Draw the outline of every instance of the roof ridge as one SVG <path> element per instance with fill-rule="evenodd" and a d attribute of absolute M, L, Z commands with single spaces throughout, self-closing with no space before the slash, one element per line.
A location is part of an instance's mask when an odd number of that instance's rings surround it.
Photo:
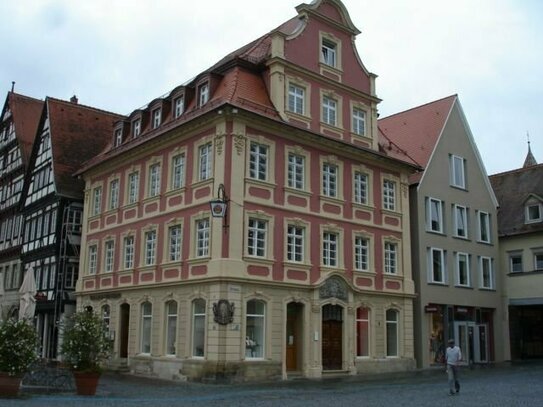
<path fill-rule="evenodd" d="M 113 116 L 117 116 L 121 118 L 123 117 L 127 117 L 128 116 L 117 113 L 98 108 L 91 106 L 83 104 L 70 102 L 65 100 L 48 96 L 47 95 L 46 100 L 50 100 L 59 103 L 73 107 L 78 107 L 94 111 L 98 113 L 101 113 Z"/>
<path fill-rule="evenodd" d="M 22 98 L 29 99 L 32 101 L 43 103 L 44 101 L 45 100 L 35 98 L 31 96 L 26 95 L 19 93 L 11 91 L 9 91 L 8 94 L 13 95 L 11 96 Z"/>
<path fill-rule="evenodd" d="M 495 174 L 489 175 L 489 178 L 505 175 L 520 172 L 538 169 L 543 167 L 543 163 L 539 163 L 541 164 L 537 164 L 527 167 L 522 167 L 497 173 Z"/>
<path fill-rule="evenodd" d="M 436 100 L 425 103 L 421 105 L 417 106 L 398 112 L 392 114 L 388 116 L 378 119 L 378 121 L 384 120 L 398 115 L 402 114 L 428 106 L 445 100 L 451 98 L 458 98 L 458 94 L 453 94 Z"/>

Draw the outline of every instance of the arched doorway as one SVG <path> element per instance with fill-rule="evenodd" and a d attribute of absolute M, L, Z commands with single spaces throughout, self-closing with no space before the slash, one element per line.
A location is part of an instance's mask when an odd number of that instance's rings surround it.
<path fill-rule="evenodd" d="M 285 363 L 287 372 L 296 372 L 302 370 L 302 344 L 304 343 L 303 334 L 303 313 L 304 305 L 301 303 L 292 302 L 287 305 L 286 337 L 286 358 Z"/>
<path fill-rule="evenodd" d="M 343 340 L 343 306 L 328 304 L 322 307 L 322 364 L 323 370 L 342 370 L 343 366 L 343 348 L 342 344 Z"/>
<path fill-rule="evenodd" d="M 128 345 L 129 331 L 130 309 L 130 304 L 125 303 L 120 306 L 120 320 L 119 343 L 119 357 L 126 359 L 128 356 Z"/>

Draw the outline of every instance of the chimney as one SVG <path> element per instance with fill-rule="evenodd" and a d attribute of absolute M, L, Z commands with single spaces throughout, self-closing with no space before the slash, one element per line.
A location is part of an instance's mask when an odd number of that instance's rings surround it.
<path fill-rule="evenodd" d="M 78 104 L 78 97 L 77 99 L 76 95 L 74 95 L 70 98 L 70 102 L 74 104 Z"/>

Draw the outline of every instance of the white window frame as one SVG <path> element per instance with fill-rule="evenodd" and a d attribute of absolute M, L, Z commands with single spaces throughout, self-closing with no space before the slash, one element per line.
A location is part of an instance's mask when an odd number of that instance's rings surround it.
<path fill-rule="evenodd" d="M 543 249 L 539 249 L 539 250 L 533 252 L 534 270 L 535 271 L 542 271 L 543 269 Z M 539 260 L 538 262 L 538 258 L 541 258 L 540 262 Z"/>
<path fill-rule="evenodd" d="M 211 178 L 212 174 L 212 164 L 213 160 L 212 151 L 212 143 L 210 142 L 199 146 L 198 149 L 198 171 L 199 181 L 203 181 Z"/>
<path fill-rule="evenodd" d="M 354 266 L 355 270 L 360 271 L 369 271 L 370 263 L 370 241 L 368 237 L 362 236 L 355 236 L 354 243 Z"/>
<path fill-rule="evenodd" d="M 509 271 L 511 273 L 522 273 L 524 270 L 524 263 L 523 254 L 520 250 L 519 252 L 514 252 L 508 253 L 508 257 Z M 520 270 L 515 270 L 515 266 L 513 262 L 513 259 L 520 259 Z"/>
<path fill-rule="evenodd" d="M 491 236 L 490 215 L 488 212 L 482 211 L 477 211 L 478 231 L 478 242 L 491 244 Z M 487 239 L 483 238 L 486 233 Z"/>
<path fill-rule="evenodd" d="M 210 256 L 210 240 L 211 236 L 210 221 L 208 217 L 196 220 L 195 225 L 195 237 L 196 241 L 195 248 L 195 256 L 199 258 L 206 257 Z"/>
<path fill-rule="evenodd" d="M 176 155 L 172 159 L 172 170 L 171 168 L 172 173 L 171 178 L 172 176 L 172 181 L 171 189 L 178 189 L 184 187 L 185 169 L 185 153 L 181 153 Z"/>
<path fill-rule="evenodd" d="M 246 330 L 245 334 L 246 339 L 245 358 L 248 359 L 263 359 L 265 355 L 266 343 L 266 319 L 267 305 L 265 301 L 258 299 L 251 299 L 246 302 L 246 313 L 245 322 Z M 253 312 L 255 313 L 250 313 L 248 304 L 253 302 L 257 305 L 262 305 L 262 313 Z M 256 329 L 252 330 L 249 329 L 254 326 L 261 328 L 261 332 L 257 332 Z M 255 321 L 261 321 L 258 323 Z"/>
<path fill-rule="evenodd" d="M 289 152 L 288 157 L 287 184 L 289 188 L 301 190 L 305 190 L 305 156 Z"/>
<path fill-rule="evenodd" d="M 160 195 L 161 177 L 161 163 L 155 163 L 151 165 L 150 164 L 149 169 L 149 197 L 154 197 Z"/>
<path fill-rule="evenodd" d="M 116 148 L 122 144 L 122 128 L 121 130 L 120 128 L 115 130 L 115 142 L 114 144 Z"/>
<path fill-rule="evenodd" d="M 133 138 L 137 138 L 141 133 L 141 119 L 138 118 L 132 122 L 132 128 Z"/>
<path fill-rule="evenodd" d="M 352 132 L 359 136 L 366 136 L 366 111 L 362 109 L 357 107 L 352 107 Z"/>
<path fill-rule="evenodd" d="M 301 115 L 305 115 L 305 89 L 298 85 L 289 82 L 288 89 L 288 110 L 293 113 Z"/>
<path fill-rule="evenodd" d="M 339 267 L 339 234 L 334 232 L 328 231 L 324 231 L 322 235 L 322 262 L 323 266 L 328 267 Z"/>
<path fill-rule="evenodd" d="M 338 44 L 333 41 L 327 38 L 322 38 L 321 49 L 321 62 L 329 66 L 336 68 L 337 66 L 337 54 Z"/>
<path fill-rule="evenodd" d="M 466 180 L 465 167 L 466 163 L 465 158 L 452 154 L 450 156 L 450 184 L 455 187 L 463 189 L 466 189 Z"/>
<path fill-rule="evenodd" d="M 398 260 L 399 252 L 398 254 L 399 249 L 398 244 L 395 242 L 386 241 L 384 244 L 384 273 L 390 275 L 398 275 Z"/>
<path fill-rule="evenodd" d="M 157 231 L 154 229 L 144 232 L 144 245 L 145 243 L 144 252 L 144 266 L 150 266 L 156 264 L 157 250 Z"/>
<path fill-rule="evenodd" d="M 175 356 L 177 348 L 177 335 L 178 319 L 177 315 L 178 311 L 178 304 L 175 300 L 171 300 L 165 303 L 165 312 L 166 316 L 164 337 L 165 339 L 165 356 Z"/>
<path fill-rule="evenodd" d="M 383 189 L 382 193 L 383 199 L 383 207 L 385 210 L 394 211 L 396 210 L 396 182 L 389 179 L 383 179 Z"/>
<path fill-rule="evenodd" d="M 152 128 L 155 129 L 159 127 L 161 123 L 162 108 L 157 108 L 152 111 Z"/>
<path fill-rule="evenodd" d="M 135 244 L 135 239 L 133 235 L 128 235 L 130 236 L 125 236 L 123 240 L 124 251 L 123 261 L 124 269 L 128 270 L 129 269 L 133 269 L 134 267 Z"/>
<path fill-rule="evenodd" d="M 184 96 L 180 96 L 174 99 L 174 117 L 177 118 L 181 116 L 184 112 Z"/>
<path fill-rule="evenodd" d="M 99 186 L 93 189 L 93 210 L 92 215 L 97 215 L 101 213 L 102 195 L 102 188 L 103 187 Z"/>
<path fill-rule="evenodd" d="M 469 227 L 468 221 L 469 221 L 468 215 L 468 211 L 467 207 L 461 205 L 453 204 L 454 218 L 454 236 L 460 238 L 468 239 Z M 464 225 L 463 226 L 463 233 L 459 233 L 460 227 L 463 220 Z"/>
<path fill-rule="evenodd" d="M 447 275 L 446 270 L 446 259 L 445 252 L 442 248 L 429 247 L 428 250 L 428 282 L 436 284 L 446 284 L 446 279 Z"/>
<path fill-rule="evenodd" d="M 203 298 L 198 298 L 193 300 L 191 305 L 192 321 L 192 327 L 191 354 L 192 358 L 205 358 L 205 348 L 206 326 L 206 320 L 207 316 L 206 309 L 206 302 Z M 197 309 L 197 305 L 200 309 L 203 303 L 203 310 Z M 201 348 L 197 346 L 201 344 Z M 202 321 L 198 323 L 197 321 Z"/>
<path fill-rule="evenodd" d="M 287 224 L 287 261 L 291 262 L 302 263 L 305 261 L 305 237 L 306 231 L 305 227 L 291 224 Z"/>
<path fill-rule="evenodd" d="M 249 177 L 261 181 L 267 181 L 268 177 L 268 165 L 270 148 L 266 145 L 252 141 L 250 142 L 249 161 Z"/>
<path fill-rule="evenodd" d="M 334 198 L 338 198 L 338 177 L 339 169 L 337 165 L 325 162 L 324 161 L 322 171 L 322 191 L 323 195 L 329 197 Z"/>
<path fill-rule="evenodd" d="M 97 272 L 98 259 L 97 255 L 98 255 L 97 245 L 93 244 L 88 247 L 88 274 L 91 275 L 95 275 Z"/>
<path fill-rule="evenodd" d="M 119 202 L 120 182 L 118 178 L 113 180 L 110 183 L 110 192 L 109 209 L 111 210 L 115 209 L 119 207 Z"/>
<path fill-rule="evenodd" d="M 444 231 L 443 226 L 444 222 L 443 217 L 443 202 L 439 199 L 428 197 L 426 201 L 427 205 L 426 209 L 427 231 L 439 233 L 443 233 Z"/>
<path fill-rule="evenodd" d="M 369 175 L 360 171 L 355 171 L 353 183 L 354 187 L 354 201 L 359 204 L 367 205 L 369 201 L 369 195 L 368 191 L 369 185 Z"/>
<path fill-rule="evenodd" d="M 493 266 L 493 260 L 491 257 L 483 256 L 479 256 L 479 266 L 480 288 L 483 289 L 491 289 L 491 290 L 495 288 L 495 280 Z M 485 284 L 485 264 L 489 265 L 488 266 L 488 278 L 489 284 Z"/>
<path fill-rule="evenodd" d="M 385 311 L 385 317 L 386 335 L 385 350 L 387 358 L 395 358 L 399 357 L 399 318 L 400 314 L 398 310 L 390 308 Z M 392 330 L 394 330 L 394 337 L 395 341 L 394 344 L 390 343 Z M 394 313 L 394 318 L 392 318 L 392 314 L 389 315 L 389 311 Z"/>
<path fill-rule="evenodd" d="M 181 225 L 177 224 L 168 227 L 168 260 L 172 262 L 181 261 L 182 229 Z"/>
<path fill-rule="evenodd" d="M 140 340 L 140 350 L 141 354 L 147 355 L 151 354 L 152 344 L 152 306 L 151 302 L 145 302 L 141 304 L 141 327 L 140 331 L 141 335 Z"/>
<path fill-rule="evenodd" d="M 199 102 L 198 106 L 200 107 L 206 104 L 209 100 L 209 84 L 210 83 L 206 82 L 201 84 L 198 88 L 198 102 Z"/>
<path fill-rule="evenodd" d="M 543 219 L 543 205 L 540 203 L 530 203 L 532 204 L 527 204 L 525 207 L 525 223 L 534 223 L 541 222 Z M 533 216 L 535 215 L 531 213 L 531 208 L 537 208 L 537 217 Z"/>
<path fill-rule="evenodd" d="M 329 96 L 324 95 L 322 99 L 322 121 L 328 125 L 337 127 L 337 119 L 338 101 Z"/>
<path fill-rule="evenodd" d="M 265 220 L 251 217 L 248 221 L 247 240 L 247 255 L 253 257 L 257 257 L 264 258 L 267 256 L 268 222 Z"/>
<path fill-rule="evenodd" d="M 128 176 L 128 204 L 132 204 L 137 202 L 139 193 L 139 172 L 137 171 L 133 171 L 135 172 L 131 172 Z"/>
<path fill-rule="evenodd" d="M 104 257 L 104 271 L 105 273 L 109 273 L 113 271 L 114 265 L 114 258 L 115 244 L 114 240 L 110 240 L 112 239 L 106 241 L 104 246 L 105 250 Z"/>
<path fill-rule="evenodd" d="M 455 254 L 456 274 L 456 285 L 463 287 L 471 287 L 471 281 L 470 260 L 470 256 L 468 253 L 458 252 Z M 461 270 L 461 264 L 464 263 L 465 265 L 466 281 L 464 284 L 462 281 Z"/>

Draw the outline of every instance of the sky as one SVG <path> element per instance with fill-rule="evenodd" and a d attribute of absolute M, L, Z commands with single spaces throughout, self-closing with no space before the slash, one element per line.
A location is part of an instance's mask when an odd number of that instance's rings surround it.
<path fill-rule="evenodd" d="M 15 92 L 42 99 L 48 96 L 68 100 L 75 94 L 80 103 L 126 115 L 189 80 L 231 52 L 270 31 L 297 14 L 295 9 L 303 0 L 85 0 L 0 0 L 0 95 L 6 95 L 15 80 Z M 527 138 L 531 140 L 531 151 L 539 163 L 543 162 L 543 26 L 543 2 L 538 0 L 343 0 L 353 22 L 361 32 L 355 40 L 362 61 L 368 70 L 377 75 L 376 94 L 383 101 L 378 105 L 380 118 L 454 94 L 458 95 L 488 175 L 521 167 L 528 151 Z"/>

